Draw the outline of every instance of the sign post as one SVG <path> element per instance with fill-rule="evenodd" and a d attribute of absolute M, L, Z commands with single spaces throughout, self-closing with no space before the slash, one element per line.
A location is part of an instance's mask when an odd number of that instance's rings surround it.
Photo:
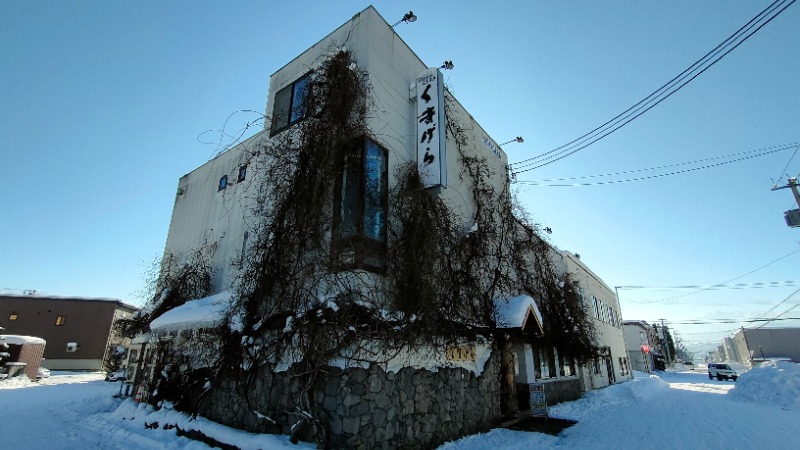
<path fill-rule="evenodd" d="M 547 412 L 546 395 L 543 383 L 530 383 L 529 386 L 530 408 L 531 417 L 547 417 Z"/>

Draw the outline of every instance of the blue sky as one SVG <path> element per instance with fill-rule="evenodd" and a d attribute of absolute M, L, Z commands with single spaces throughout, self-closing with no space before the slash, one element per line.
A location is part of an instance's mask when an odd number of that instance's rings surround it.
<path fill-rule="evenodd" d="M 260 117 L 259 113 L 232 113 L 242 110 L 265 111 L 269 75 L 369 4 L 361 1 L 258 2 L 158 1 L 118 2 L 9 1 L 0 3 L 0 143 L 0 166 L 3 173 L 0 290 L 15 292 L 32 288 L 47 294 L 119 298 L 138 305 L 143 275 L 163 250 L 178 178 L 208 160 L 225 141 L 217 130 L 235 133 Z M 504 145 L 511 162 L 523 160 L 565 144 L 623 111 L 681 72 L 766 7 L 770 1 L 577 2 L 375 2 L 374 6 L 392 24 L 411 8 L 420 19 L 397 27 L 398 34 L 431 66 L 452 59 L 456 69 L 444 73 L 449 87 L 482 126 L 500 143 L 523 135 L 525 142 Z M 689 319 L 742 318 L 764 312 L 794 292 L 797 285 L 754 289 L 752 283 L 799 280 L 800 230 L 786 227 L 781 214 L 795 206 L 789 190 L 771 191 L 773 181 L 800 173 L 800 157 L 789 150 L 729 165 L 645 181 L 582 187 L 551 187 L 517 183 L 519 198 L 538 223 L 551 228 L 553 244 L 574 252 L 611 286 L 712 286 L 767 266 L 735 281 L 739 289 L 690 290 L 620 289 L 624 319 L 671 320 L 686 342 L 713 342 L 744 323 L 716 325 L 677 325 Z M 800 117 L 800 6 L 794 5 L 672 97 L 607 138 L 561 161 L 518 175 L 520 182 L 586 176 L 687 162 L 800 141 L 796 118 Z M 800 293 L 782 304 L 773 315 L 800 303 Z M 783 316 L 800 317 L 800 308 Z"/>

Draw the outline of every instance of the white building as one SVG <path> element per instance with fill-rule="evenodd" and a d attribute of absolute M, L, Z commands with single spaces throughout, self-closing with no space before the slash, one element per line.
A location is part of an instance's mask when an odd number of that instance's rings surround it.
<path fill-rule="evenodd" d="M 650 373 L 654 370 L 653 351 L 657 345 L 652 341 L 651 337 L 654 333 L 651 326 L 644 321 L 623 321 L 623 328 L 625 345 L 630 363 L 632 369 L 646 373 Z"/>
<path fill-rule="evenodd" d="M 597 374 L 585 381 L 588 388 L 601 387 L 628 375 L 622 343 L 618 304 L 602 282 L 570 253 L 553 262 L 550 247 L 512 214 L 506 153 L 443 86 L 440 69 L 423 63 L 373 7 L 369 7 L 271 75 L 264 130 L 180 178 L 162 266 L 163 290 L 151 321 L 152 341 L 140 344 L 159 362 L 138 361 L 139 367 L 152 367 L 151 392 L 226 424 L 261 432 L 301 432 L 303 424 L 325 429 L 327 444 L 336 447 L 428 447 L 484 428 L 524 406 L 514 385 L 547 379 L 555 401 L 564 385 L 581 393 L 581 382 L 569 348 L 544 348 L 536 344 L 549 325 L 536 303 L 558 300 L 557 278 L 568 271 L 590 298 L 602 299 L 594 319 L 604 350 Z M 220 349 L 179 348 L 196 337 L 198 328 L 216 329 Z M 182 398 L 168 398 L 175 382 L 159 366 L 181 371 L 184 384 L 210 387 L 199 394 L 181 385 Z M 526 260 L 548 265 L 541 273 L 520 265 Z M 197 308 L 208 303 L 218 307 L 222 298 L 231 303 L 227 310 Z M 194 356 L 215 357 L 219 359 L 197 367 Z M 298 419 L 295 410 L 312 411 Z"/>
<path fill-rule="evenodd" d="M 616 293 L 580 259 L 580 255 L 567 251 L 560 251 L 561 263 L 564 269 L 578 285 L 580 294 L 586 310 L 590 312 L 597 335 L 597 343 L 601 348 L 601 356 L 589 367 L 583 367 L 583 373 L 584 391 L 607 386 L 612 383 L 619 382 L 632 378 L 631 367 L 623 333 L 623 324 L 621 308 Z"/>

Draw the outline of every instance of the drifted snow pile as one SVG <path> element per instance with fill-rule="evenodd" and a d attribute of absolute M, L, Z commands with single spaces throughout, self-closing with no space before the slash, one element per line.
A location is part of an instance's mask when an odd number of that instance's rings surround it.
<path fill-rule="evenodd" d="M 635 378 L 628 382 L 612 385 L 605 388 L 588 392 L 581 398 L 575 401 L 559 404 L 548 409 L 549 416 L 578 421 L 584 420 L 611 406 L 622 405 L 639 402 L 657 393 L 669 388 L 669 384 L 655 375 L 634 371 Z"/>
<path fill-rule="evenodd" d="M 729 391 L 729 395 L 739 399 L 765 404 L 770 403 L 779 405 L 785 408 L 800 409 L 800 364 L 782 361 L 774 362 L 768 361 L 739 376 L 735 388 Z"/>
<path fill-rule="evenodd" d="M 174 410 L 169 402 L 164 402 L 163 407 L 158 410 L 147 404 L 138 404 L 129 399 L 123 402 L 111 415 L 127 424 L 135 424 L 142 429 L 148 429 L 148 434 L 154 434 L 163 441 L 170 441 L 176 438 L 176 427 L 185 432 L 198 432 L 220 443 L 236 447 L 242 450 L 266 450 L 282 448 L 303 449 L 316 448 L 312 444 L 301 442 L 296 445 L 289 444 L 288 436 L 268 434 L 255 434 L 224 426 L 201 417 L 194 418 Z M 184 448 L 208 448 L 198 443 Z"/>

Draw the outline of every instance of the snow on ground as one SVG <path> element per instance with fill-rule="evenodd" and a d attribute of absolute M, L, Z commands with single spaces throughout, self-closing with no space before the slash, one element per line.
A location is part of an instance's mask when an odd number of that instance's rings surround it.
<path fill-rule="evenodd" d="M 0 428 L 3 432 L 0 438 L 0 448 L 50 449 L 65 450 L 94 448 L 99 449 L 151 450 L 160 449 L 181 449 L 198 450 L 211 448 L 204 443 L 177 436 L 174 429 L 164 431 L 163 424 L 176 424 L 183 429 L 193 428 L 242 449 L 264 450 L 316 448 L 310 444 L 291 445 L 287 436 L 256 435 L 232 429 L 201 419 L 190 422 L 187 416 L 165 409 L 155 411 L 144 405 L 138 405 L 129 399 L 124 400 L 113 397 L 120 391 L 121 382 L 103 382 L 104 375 L 100 373 L 53 372 L 49 378 L 33 383 L 23 376 L 0 382 Z M 159 429 L 145 429 L 145 423 L 159 422 Z"/>
<path fill-rule="evenodd" d="M 775 404 L 787 409 L 800 410 L 800 364 L 782 362 L 766 362 L 743 374 L 739 377 L 735 388 L 730 391 L 730 395 L 734 398 L 746 401 Z"/>
<path fill-rule="evenodd" d="M 755 449 L 767 447 L 798 448 L 800 420 L 800 365 L 758 369 L 741 375 L 738 382 L 709 380 L 706 370 L 660 372 L 653 376 L 637 372 L 634 380 L 587 393 L 582 399 L 557 405 L 549 410 L 550 416 L 580 421 L 556 437 L 543 434 L 499 429 L 443 445 L 438 450 L 516 449 L 539 448 L 600 449 Z"/>
<path fill-rule="evenodd" d="M 557 405 L 549 410 L 551 416 L 579 421 L 558 436 L 529 432 L 497 429 L 443 445 L 440 450 L 559 448 L 592 449 L 702 449 L 797 448 L 800 419 L 800 364 L 772 363 L 742 374 L 737 382 L 709 380 L 705 370 L 660 372 L 653 376 L 637 372 L 634 380 L 587 393 L 582 399 Z M 113 397 L 120 390 L 120 383 L 105 382 L 101 373 L 83 374 L 55 371 L 50 378 L 33 383 L 22 377 L 0 382 L 0 427 L 3 431 L 1 448 L 59 449 L 120 448 L 135 450 L 166 449 L 209 449 L 206 444 L 176 436 L 175 429 L 165 430 L 163 424 L 176 424 L 182 428 L 192 428 L 243 449 L 260 449 L 315 448 L 312 444 L 291 445 L 287 436 L 256 435 L 228 428 L 202 419 L 190 421 L 188 417 L 166 408 L 156 412 L 149 407 Z M 159 422 L 159 429 L 146 429 L 145 425 Z"/>

